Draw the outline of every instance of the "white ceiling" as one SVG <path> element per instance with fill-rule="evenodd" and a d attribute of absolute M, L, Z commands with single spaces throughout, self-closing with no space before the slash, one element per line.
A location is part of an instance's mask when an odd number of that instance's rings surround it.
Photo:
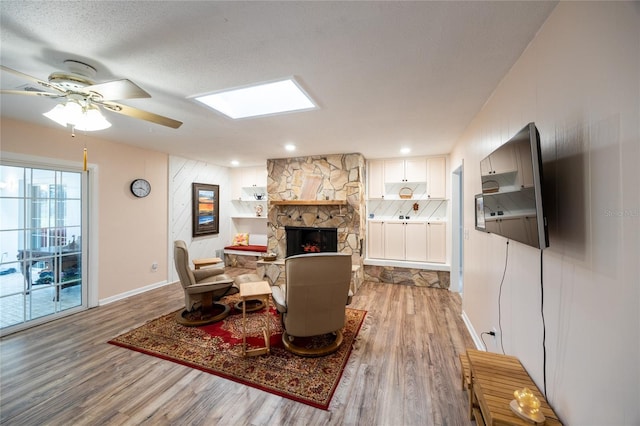
<path fill-rule="evenodd" d="M 31 2 L 1 0 L 1 63 L 45 81 L 51 72 L 66 70 L 62 61 L 74 58 L 97 68 L 96 82 L 128 78 L 153 95 L 150 99 L 125 100 L 121 103 L 185 122 L 178 130 L 108 112 L 103 113 L 114 125 L 94 136 L 226 166 L 235 158 L 243 165 L 263 164 L 267 158 L 336 153 L 359 152 L 368 158 L 398 157 L 400 146 L 410 146 L 412 155 L 446 154 L 532 39 L 556 4 L 548 1 L 390 2 L 295 2 L 131 1 Z M 201 106 L 188 97 L 212 91 L 282 78 L 293 75 L 320 106 L 320 110 L 233 121 Z M 53 99 L 3 94 L 1 101 L 1 115 L 52 127 L 60 127 L 41 115 L 56 105 Z M 14 89 L 26 83 L 3 71 L 0 82 L 1 89 Z M 287 142 L 298 146 L 294 155 L 283 150 Z"/>

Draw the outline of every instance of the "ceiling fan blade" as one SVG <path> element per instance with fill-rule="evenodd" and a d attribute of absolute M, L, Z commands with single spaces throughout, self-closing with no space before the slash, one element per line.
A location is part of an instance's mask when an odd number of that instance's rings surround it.
<path fill-rule="evenodd" d="M 59 94 L 48 92 L 41 91 L 37 90 L 28 90 L 0 90 L 0 94 L 13 94 L 22 95 L 37 96 L 53 98 L 61 98 L 66 96 L 63 94 Z"/>
<path fill-rule="evenodd" d="M 102 97 L 103 100 L 115 100 L 141 98 L 149 98 L 152 96 L 134 83 L 127 79 L 118 80 L 96 84 L 83 88 L 83 91 L 87 91 L 99 93 Z"/>
<path fill-rule="evenodd" d="M 2 65 L 0 65 L 0 69 L 7 72 L 11 73 L 20 78 L 28 80 L 35 83 L 48 89 L 53 90 L 62 94 L 64 94 L 67 92 L 65 90 L 50 83 L 36 78 L 27 74 L 12 69 Z"/>
<path fill-rule="evenodd" d="M 111 102 L 99 102 L 107 110 L 140 119 L 148 121 L 175 129 L 179 128 L 183 123 L 179 121 L 166 117 L 152 113 L 128 106 Z"/>

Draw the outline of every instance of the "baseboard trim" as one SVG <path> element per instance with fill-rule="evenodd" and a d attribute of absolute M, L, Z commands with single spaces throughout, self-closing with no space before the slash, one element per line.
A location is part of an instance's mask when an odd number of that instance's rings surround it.
<path fill-rule="evenodd" d="M 477 334 L 471 323 L 471 322 L 465 312 L 466 311 L 462 311 L 461 318 L 462 316 L 463 321 L 469 332 L 478 350 L 486 351 L 486 349 L 482 343 L 481 339 L 480 338 Z"/>
<path fill-rule="evenodd" d="M 105 305 L 139 294 L 168 285 L 174 283 L 169 283 L 165 280 L 139 288 L 126 292 L 102 299 L 98 301 L 99 306 Z"/>

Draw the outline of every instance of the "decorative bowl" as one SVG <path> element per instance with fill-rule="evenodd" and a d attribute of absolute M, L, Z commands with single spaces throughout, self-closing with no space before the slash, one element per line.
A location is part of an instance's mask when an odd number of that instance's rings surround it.
<path fill-rule="evenodd" d="M 274 253 L 266 253 L 261 256 L 263 261 L 275 261 L 277 257 L 278 256 Z"/>

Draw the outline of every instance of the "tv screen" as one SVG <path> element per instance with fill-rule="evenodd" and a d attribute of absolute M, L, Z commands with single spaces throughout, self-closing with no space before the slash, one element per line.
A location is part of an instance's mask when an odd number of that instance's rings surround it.
<path fill-rule="evenodd" d="M 513 137 L 481 161 L 483 219 L 485 231 L 497 234 L 512 240 L 538 248 L 549 247 L 547 223 L 544 213 L 542 198 L 542 164 L 540 152 L 540 140 L 538 131 L 534 123 L 529 123 Z"/>

